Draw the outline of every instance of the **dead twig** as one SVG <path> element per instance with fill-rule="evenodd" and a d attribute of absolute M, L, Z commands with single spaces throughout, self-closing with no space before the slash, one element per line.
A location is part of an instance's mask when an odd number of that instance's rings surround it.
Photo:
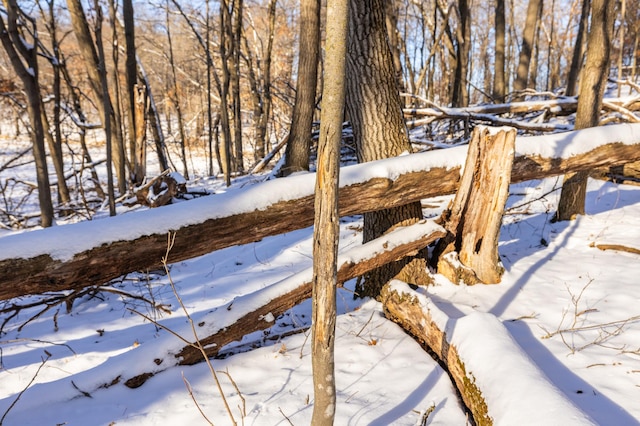
<path fill-rule="evenodd" d="M 49 359 L 52 355 L 48 351 L 44 350 L 46 357 L 44 358 L 29 382 L 25 387 L 25 388 L 20 391 L 14 400 L 4 413 L 0 420 L 0 426 L 2 426 L 7 415 L 14 407 L 17 403 L 21 397 L 33 383 L 36 379 L 39 373 Z"/>

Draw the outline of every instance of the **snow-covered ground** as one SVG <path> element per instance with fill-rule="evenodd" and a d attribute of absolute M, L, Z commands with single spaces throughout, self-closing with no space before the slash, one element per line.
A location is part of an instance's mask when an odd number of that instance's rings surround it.
<path fill-rule="evenodd" d="M 455 322 L 467 317 L 465 341 L 483 349 L 473 361 L 479 385 L 488 387 L 489 414 L 499 420 L 505 406 L 519 415 L 506 424 L 541 424 L 527 416 L 533 403 L 544 415 L 546 395 L 533 394 L 522 399 L 537 381 L 518 381 L 521 371 L 508 371 L 509 360 L 524 353 L 543 380 L 585 416 L 574 424 L 584 424 L 586 418 L 599 425 L 640 425 L 640 255 L 596 248 L 600 245 L 617 245 L 640 249 L 640 188 L 590 180 L 586 215 L 571 223 L 549 223 L 557 204 L 561 178 L 513 184 L 501 233 L 500 254 L 506 270 L 500 285 L 464 287 L 454 285 L 439 277 L 435 286 L 419 290 L 437 310 Z M 233 300 L 276 283 L 311 266 L 312 228 L 307 228 L 242 246 L 232 247 L 171 266 L 170 276 L 131 274 L 115 287 L 171 306 L 171 315 L 152 312 L 143 302 L 105 292 L 76 300 L 68 313 L 63 305 L 52 308 L 23 326 L 43 308 L 24 309 L 6 323 L 0 339 L 0 418 L 4 413 L 3 425 L 207 424 L 194 401 L 215 425 L 232 423 L 207 365 L 168 368 L 148 380 L 141 388 L 129 389 L 121 383 L 103 387 L 111 378 L 143 371 L 164 348 L 184 346 L 178 338 L 131 311 L 139 311 L 192 340 L 186 318 L 170 286 L 170 277 L 190 314 L 196 322 Z M 380 303 L 370 300 L 353 300 L 353 281 L 339 291 L 336 348 L 337 410 L 336 425 L 466 425 L 468 421 L 448 376 L 415 341 L 383 316 Z M 245 425 L 309 425 L 313 400 L 309 336 L 310 302 L 305 302 L 278 319 L 273 330 L 247 336 L 230 357 L 212 360 L 235 421 Z M 346 251 L 361 244 L 361 217 L 342 218 L 340 251 Z M 494 315 L 516 344 L 512 346 L 495 343 L 485 328 L 487 316 L 478 313 Z M 427 215 L 437 214 L 451 197 L 428 200 Z M 518 390 L 490 404 L 505 383 Z M 239 182 L 229 192 L 251 190 Z M 76 242 L 60 239 L 60 246 L 76 246 Z M 31 298 L 10 301 L 26 304 Z M 545 424 L 555 424 L 552 415 Z M 260 347 L 248 350 L 258 341 Z"/>

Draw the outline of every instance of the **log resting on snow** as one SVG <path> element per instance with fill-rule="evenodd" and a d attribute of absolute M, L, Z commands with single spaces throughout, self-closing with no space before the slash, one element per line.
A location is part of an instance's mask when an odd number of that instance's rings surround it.
<path fill-rule="evenodd" d="M 244 335 L 271 327 L 275 319 L 291 308 L 312 296 L 312 267 L 307 269 L 270 286 L 253 293 L 239 297 L 205 317 L 197 319 L 202 326 L 197 333 L 208 335 L 199 339 L 209 357 L 215 356 L 224 346 L 232 342 L 241 340 Z M 382 236 L 365 244 L 353 248 L 340 254 L 337 262 L 338 266 L 337 281 L 341 284 L 385 264 L 416 254 L 430 243 L 444 236 L 446 232 L 441 226 L 430 220 L 423 220 L 411 225 L 397 228 Z M 151 376 L 173 365 L 190 365 L 203 361 L 202 354 L 196 344 L 183 347 L 170 362 L 159 358 L 155 362 L 158 366 L 155 370 L 141 373 L 125 381 L 126 386 L 134 388 L 140 386 Z"/>
<path fill-rule="evenodd" d="M 160 267 L 167 245 L 167 232 L 176 232 L 175 243 L 167 262 L 173 263 L 205 254 L 226 247 L 258 241 L 265 237 L 304 228 L 313 225 L 314 175 L 309 173 L 257 184 L 251 187 L 164 207 L 153 212 L 138 212 L 94 221 L 56 227 L 0 238 L 0 300 L 31 294 L 74 289 L 101 284 L 130 272 Z M 341 170 L 339 201 L 340 216 L 345 216 L 395 207 L 423 199 L 453 193 L 457 190 L 467 147 L 459 147 L 427 152 L 346 167 Z M 544 136 L 517 138 L 511 181 L 518 182 L 602 167 L 619 165 L 640 160 L 640 124 L 622 124 Z M 283 199 L 282 182 L 296 191 L 285 191 L 289 198 Z M 193 211 L 206 209 L 206 214 L 195 217 Z"/>
<path fill-rule="evenodd" d="M 412 127 L 437 120 L 449 119 L 470 120 L 498 126 L 506 125 L 529 131 L 544 131 L 567 130 L 567 126 L 562 124 L 531 122 L 523 121 L 518 119 L 499 117 L 503 114 L 525 114 L 537 112 L 543 112 L 554 115 L 567 115 L 577 112 L 577 97 L 566 97 L 557 99 L 482 105 L 459 108 L 452 108 L 437 106 L 422 108 L 404 109 L 404 118 L 413 119 L 407 123 Z M 603 101 L 603 109 L 608 111 L 617 112 L 628 122 L 637 123 L 639 119 L 632 111 L 634 104 L 625 99 L 619 98 L 608 98 Z"/>
<path fill-rule="evenodd" d="M 565 394 L 550 382 L 545 375 L 514 340 L 500 320 L 490 313 L 473 312 L 455 319 L 446 313 L 455 309 L 441 309 L 420 290 L 413 290 L 405 283 L 395 280 L 383 287 L 381 298 L 386 317 L 397 323 L 411 335 L 445 367 L 465 404 L 478 426 L 498 424 L 516 425 L 522 423 L 522 419 L 527 419 L 528 424 L 596 425 L 594 421 L 572 404 Z M 509 403 L 514 400 L 528 402 L 515 404 Z"/>

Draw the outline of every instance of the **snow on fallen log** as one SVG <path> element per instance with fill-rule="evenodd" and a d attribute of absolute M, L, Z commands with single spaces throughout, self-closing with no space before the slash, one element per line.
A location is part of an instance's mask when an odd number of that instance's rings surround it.
<path fill-rule="evenodd" d="M 580 410 L 557 388 L 549 381 L 545 375 L 516 342 L 501 322 L 493 314 L 477 312 L 458 318 L 452 318 L 440 309 L 423 294 L 413 290 L 405 283 L 395 280 L 388 284 L 383 291 L 383 304 L 386 316 L 399 324 L 437 356 L 446 366 L 465 404 L 472 414 L 477 425 L 555 425 L 572 426 L 596 424 L 589 416 Z"/>
<path fill-rule="evenodd" d="M 313 271 L 311 267 L 253 293 L 238 297 L 229 303 L 198 319 L 198 324 L 204 324 L 197 329 L 200 343 L 209 357 L 215 356 L 224 346 L 235 341 L 240 341 L 245 335 L 271 327 L 277 318 L 291 308 L 312 297 L 312 287 Z M 340 284 L 390 262 L 415 255 L 430 243 L 444 236 L 446 232 L 441 226 L 430 220 L 423 220 L 412 225 L 397 228 L 382 236 L 365 244 L 354 247 L 340 254 L 337 261 L 338 268 L 337 280 Z M 185 346 L 174 352 L 165 352 L 161 357 L 157 354 L 147 360 L 147 368 L 131 377 L 124 377 L 125 384 L 133 388 L 141 386 L 149 377 L 176 364 L 189 365 L 203 361 L 203 356 L 196 344 Z M 185 329 L 182 337 L 189 338 L 189 330 Z M 161 351 L 167 351 L 163 346 L 159 346 Z"/>
<path fill-rule="evenodd" d="M 271 236 L 313 225 L 314 174 L 304 174 L 265 182 L 225 193 L 168 206 L 150 211 L 136 212 L 115 217 L 9 235 L 0 239 L 0 300 L 31 294 L 82 288 L 91 285 L 99 285 L 129 272 L 159 267 L 166 250 L 168 232 L 176 232 L 174 248 L 167 262 L 173 263 L 205 254 L 226 247 L 253 242 Z M 395 207 L 426 198 L 453 193 L 457 190 L 467 151 L 466 145 L 454 148 L 409 155 L 342 168 L 340 176 L 339 215 L 344 216 Z M 511 181 L 517 182 L 640 160 L 640 124 L 622 124 L 544 136 L 516 138 L 516 152 Z"/>

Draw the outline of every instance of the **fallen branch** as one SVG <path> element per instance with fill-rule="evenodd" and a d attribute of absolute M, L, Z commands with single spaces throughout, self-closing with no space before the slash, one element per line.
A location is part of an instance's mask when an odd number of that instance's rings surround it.
<path fill-rule="evenodd" d="M 204 356 L 200 344 L 208 357 L 216 356 L 224 346 L 232 342 L 241 340 L 244 335 L 271 327 L 278 316 L 312 296 L 312 269 L 308 268 L 291 277 L 251 294 L 239 297 L 214 311 L 204 318 L 199 318 L 198 323 L 204 328 L 197 333 L 208 337 L 200 338 L 197 345 L 188 344 L 175 354 L 173 361 L 160 359 L 156 360 L 157 370 L 141 373 L 124 381 L 127 386 L 133 388 L 139 387 L 149 378 L 158 372 L 177 364 L 182 365 L 190 365 L 204 361 Z M 338 259 L 338 282 L 343 283 L 387 263 L 413 255 L 432 242 L 445 235 L 444 229 L 432 221 L 422 221 L 414 225 L 398 228 L 373 241 L 353 248 L 340 255 Z"/>
<path fill-rule="evenodd" d="M 412 290 L 407 284 L 393 280 L 383 290 L 382 298 L 385 315 L 402 327 L 428 350 L 447 370 L 464 403 L 471 413 L 476 425 L 506 424 L 510 425 L 521 424 L 524 418 L 530 424 L 551 424 L 596 425 L 589 417 L 572 404 L 566 396 L 551 383 L 514 340 L 501 322 L 492 314 L 476 312 L 459 318 L 452 318 L 434 304 L 421 292 Z M 528 400 L 528 404 L 508 404 L 512 400 Z"/>
<path fill-rule="evenodd" d="M 163 207 L 154 212 L 151 222 L 147 212 L 132 213 L 111 218 L 56 227 L 0 238 L 0 276 L 4 277 L 0 289 L 0 300 L 31 294 L 80 288 L 103 283 L 132 271 L 158 268 L 166 247 L 166 235 L 170 230 L 176 232 L 175 246 L 167 262 L 172 263 L 188 259 L 230 246 L 254 242 L 266 237 L 313 225 L 314 173 L 283 178 L 289 185 L 297 190 L 293 198 L 283 200 L 281 179 L 264 182 L 244 189 Z M 345 167 L 341 170 L 340 215 L 345 216 L 400 206 L 427 198 L 454 193 L 458 188 L 462 163 L 466 156 L 467 146 L 445 149 Z M 613 166 L 640 160 L 640 124 L 623 124 L 539 137 L 517 138 L 515 158 L 511 178 L 513 183 L 606 166 Z M 70 238 L 75 240 L 72 248 L 61 245 Z M 256 199 L 249 207 L 245 201 L 250 195 Z M 200 212 L 194 219 L 194 210 Z"/>
<path fill-rule="evenodd" d="M 621 251 L 634 254 L 640 254 L 640 249 L 633 247 L 625 246 L 617 244 L 599 244 L 591 243 L 590 246 L 595 247 L 603 251 L 610 250 Z"/>

